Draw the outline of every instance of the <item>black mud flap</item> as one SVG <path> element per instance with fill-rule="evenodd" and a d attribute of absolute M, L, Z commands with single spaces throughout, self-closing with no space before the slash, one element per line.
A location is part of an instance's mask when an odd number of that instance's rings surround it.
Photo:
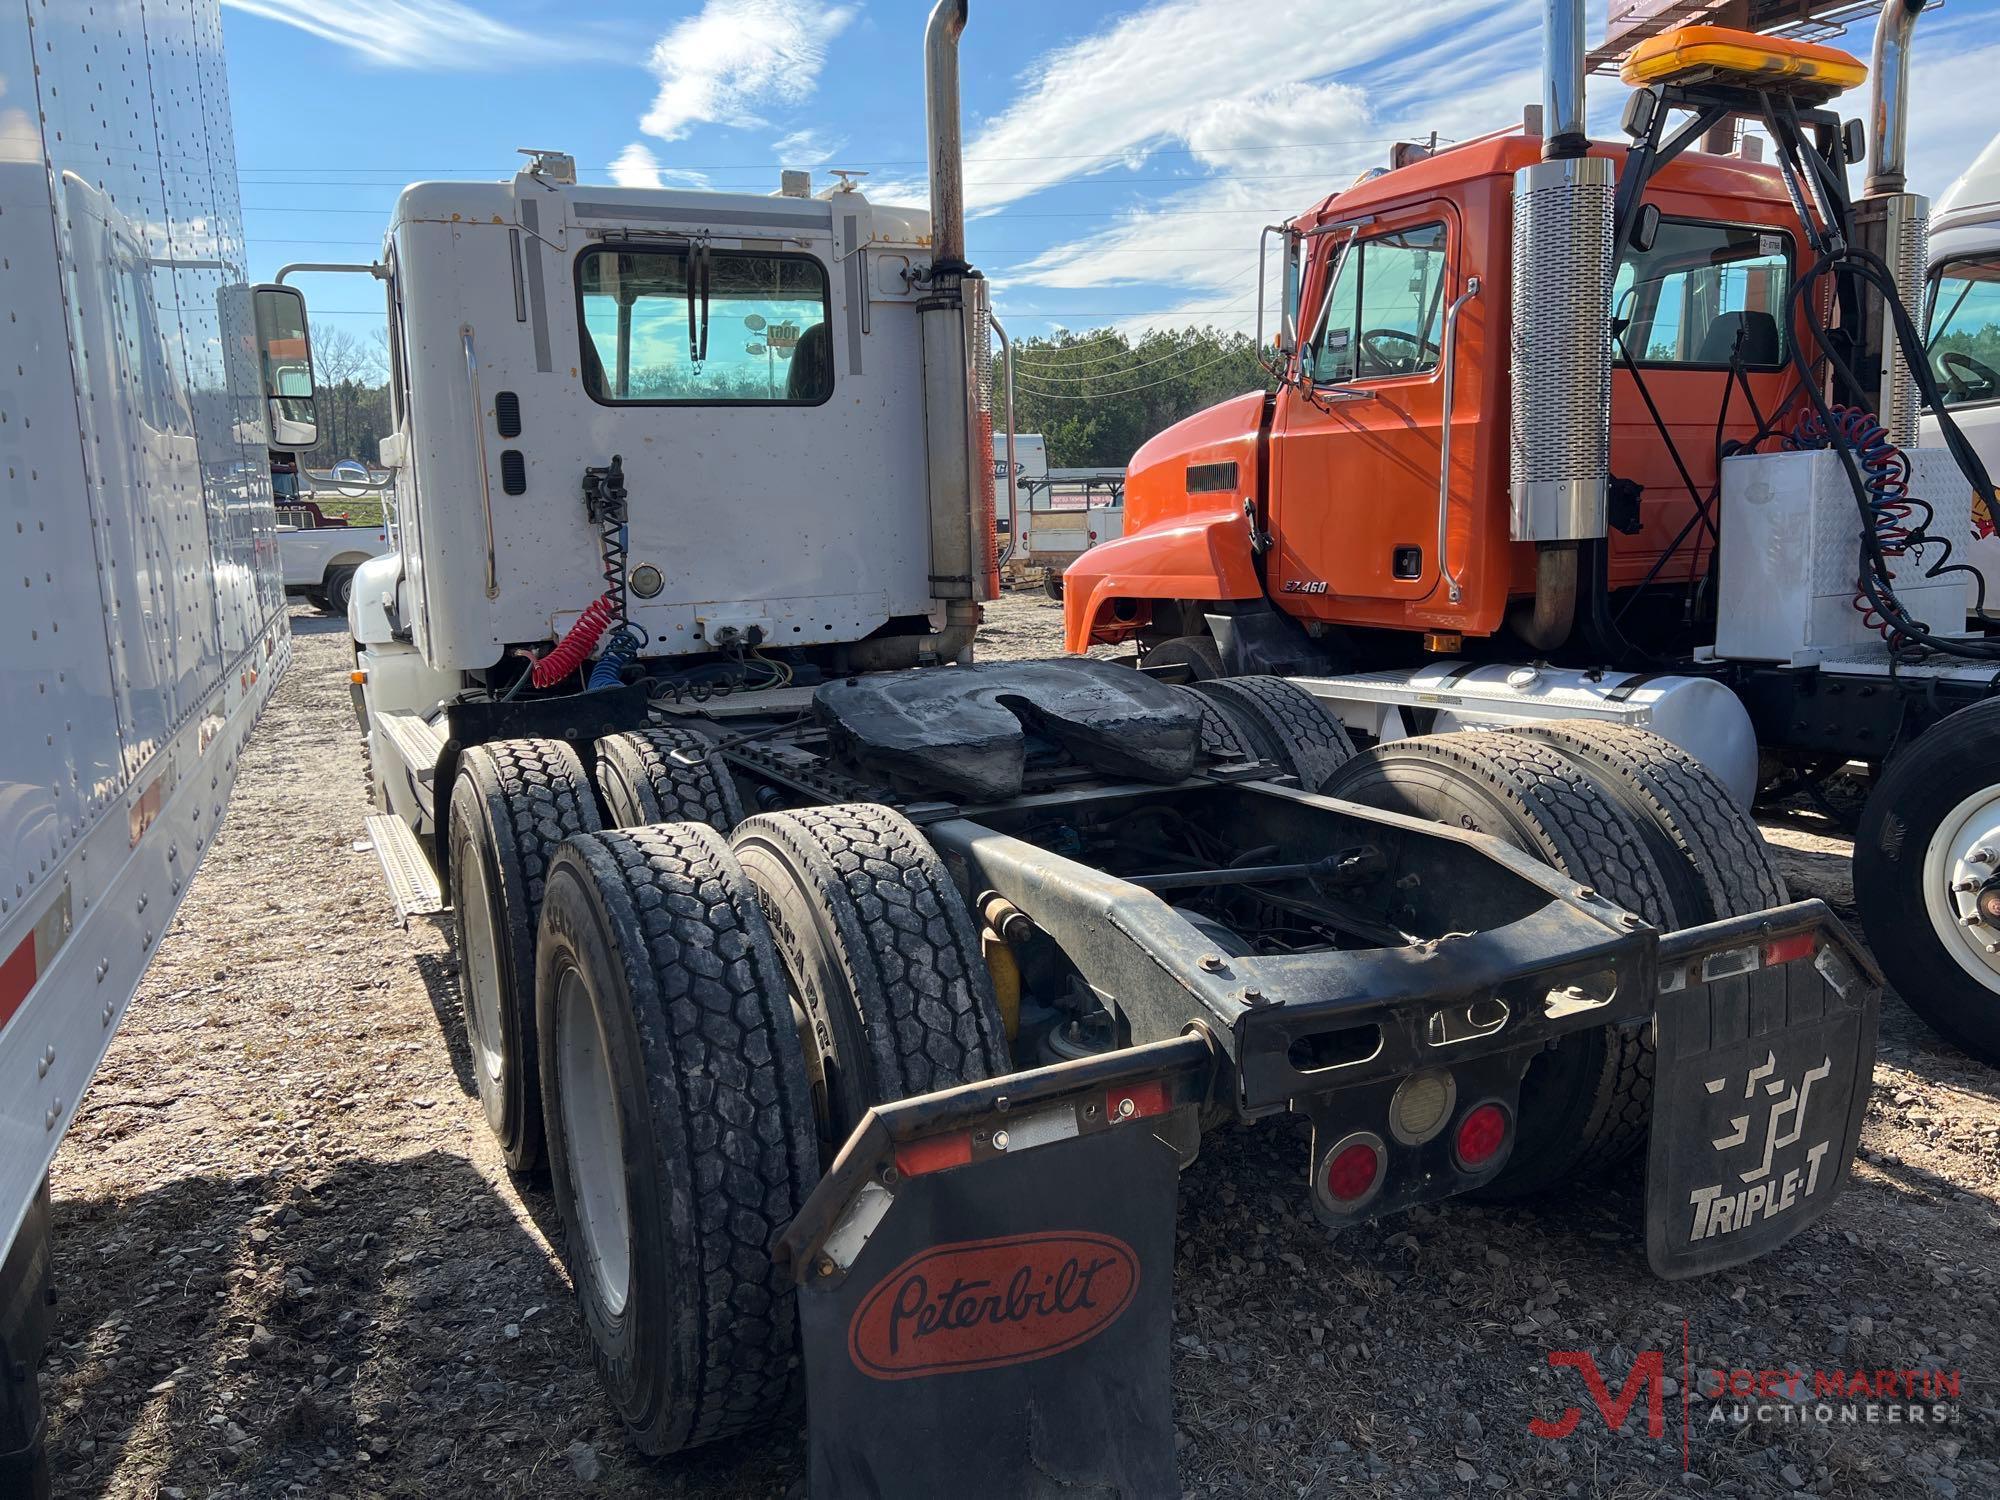
<path fill-rule="evenodd" d="M 1136 1500 L 1177 1495 L 1170 1360 L 1176 1179 L 1197 1140 L 1196 1115 L 1214 1067 L 1208 1042 L 1192 1036 L 912 1099 L 871 1111 L 781 1242 L 779 1255 L 797 1282 L 807 1381 L 810 1500 L 935 1495 L 961 1500 L 1024 1500 L 1057 1494 L 1079 1500 Z"/>
<path fill-rule="evenodd" d="M 1732 1266 L 1768 1252 L 1823 1216 L 1844 1184 L 1857 1146 L 1876 1050 L 1881 980 L 1870 959 L 1821 901 L 1813 900 L 1670 934 L 1660 944 L 1656 1076 L 1647 1188 L 1647 1240 L 1650 1265 L 1662 1277 L 1682 1278 Z"/>

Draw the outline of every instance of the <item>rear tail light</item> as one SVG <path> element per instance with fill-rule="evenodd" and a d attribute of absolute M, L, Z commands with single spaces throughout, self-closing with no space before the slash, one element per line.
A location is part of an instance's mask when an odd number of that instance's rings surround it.
<path fill-rule="evenodd" d="M 1771 941 L 1765 945 L 1763 959 L 1765 966 L 1775 966 L 1795 960 L 1813 956 L 1817 946 L 1816 933 L 1807 931 Z"/>
<path fill-rule="evenodd" d="M 1364 1132 L 1348 1136 L 1336 1143 L 1323 1159 L 1320 1185 L 1324 1196 L 1334 1209 L 1345 1212 L 1354 1211 L 1373 1198 L 1382 1185 L 1386 1167 L 1386 1149 L 1378 1136 Z"/>
<path fill-rule="evenodd" d="M 1467 1171 L 1478 1172 L 1493 1164 L 1506 1146 L 1510 1124 L 1508 1114 L 1500 1105 L 1489 1102 L 1474 1107 L 1459 1122 L 1454 1143 L 1455 1152 L 1459 1165 Z"/>
<path fill-rule="evenodd" d="M 1165 1081 L 1156 1079 L 1108 1091 L 1105 1102 L 1106 1118 L 1110 1122 L 1155 1116 L 1167 1113 L 1173 1103 Z"/>
<path fill-rule="evenodd" d="M 970 1131 L 960 1132 L 897 1144 L 894 1153 L 895 1166 L 904 1177 L 914 1177 L 967 1164 L 972 1160 L 972 1144 Z"/>

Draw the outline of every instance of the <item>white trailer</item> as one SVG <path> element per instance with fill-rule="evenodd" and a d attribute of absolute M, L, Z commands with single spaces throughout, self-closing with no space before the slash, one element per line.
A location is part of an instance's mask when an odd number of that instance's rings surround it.
<path fill-rule="evenodd" d="M 1012 434 L 1011 447 L 1007 435 L 996 433 L 993 444 L 993 455 L 996 486 L 996 524 L 1003 568 L 1013 561 L 1017 543 L 1016 516 L 1026 512 L 1028 499 L 1034 488 L 1048 473 L 1046 445 L 1043 435 L 1035 433 Z"/>
<path fill-rule="evenodd" d="M 17 6 L 0 24 L 0 298 L 10 375 L 0 375 L 0 516 L 7 566 L 0 590 L 9 655 L 0 690 L 8 727 L 0 769 L 0 1369 L 0 1493 L 46 1493 L 36 1369 L 45 1332 L 49 1162 L 221 820 L 242 745 L 291 657 L 267 464 L 269 429 L 258 359 L 260 325 L 284 324 L 286 307 L 248 286 L 220 26 L 214 0 L 137 1 L 121 8 Z M 300 324 L 295 347 L 270 350 L 294 377 L 311 378 Z M 309 421 L 310 399 L 295 400 L 289 415 Z"/>

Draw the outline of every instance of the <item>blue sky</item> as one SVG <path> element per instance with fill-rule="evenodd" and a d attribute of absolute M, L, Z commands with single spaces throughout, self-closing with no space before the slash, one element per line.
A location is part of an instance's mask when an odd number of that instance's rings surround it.
<path fill-rule="evenodd" d="M 1462 138 L 1509 122 L 1538 94 L 1538 0 L 1160 0 L 974 0 L 963 51 L 971 257 L 996 280 L 1000 305 L 1016 335 L 1106 325 L 1247 324 L 1254 314 L 1256 230 L 1350 181 L 1402 137 Z M 223 0 L 252 275 L 262 280 L 287 261 L 368 259 L 402 183 L 425 177 L 506 177 L 523 145 L 571 151 L 584 178 L 773 191 L 781 166 L 861 169 L 878 200 L 924 202 L 921 32 L 928 5 L 917 0 L 674 0 L 666 5 L 545 0 Z M 2000 0 L 1956 0 L 1919 22 L 1912 122 L 1912 187 L 1936 195 L 2000 126 L 1989 92 L 2000 73 Z M 371 337 L 381 318 L 373 286 L 350 276 L 303 278 L 317 323 Z M 1593 79 L 1592 126 L 1608 134 L 1625 92 L 1611 79 Z M 1871 19 L 1836 43 L 1867 57 Z"/>

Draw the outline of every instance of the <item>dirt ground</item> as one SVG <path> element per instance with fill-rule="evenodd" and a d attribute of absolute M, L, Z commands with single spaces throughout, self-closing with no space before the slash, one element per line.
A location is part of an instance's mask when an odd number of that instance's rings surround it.
<path fill-rule="evenodd" d="M 140 1500 L 236 1496 L 778 1496 L 801 1473 L 800 1427 L 663 1463 L 637 1458 L 605 1415 L 564 1275 L 551 1247 L 554 1208 L 545 1187 L 511 1180 L 488 1138 L 471 1086 L 451 944 L 441 921 L 398 928 L 364 837 L 365 790 L 341 625 L 301 613 L 295 663 L 250 747 L 222 830 L 54 1166 L 57 1334 L 43 1373 L 58 1494 Z M 1819 1494 L 2000 1495 L 2000 1076 L 1948 1048 L 1891 998 L 1855 1184 L 1822 1224 L 1750 1268 L 1672 1285 L 1647 1272 L 1636 1183 L 1529 1208 L 1453 1204 L 1329 1236 L 1303 1205 L 1301 1136 L 1283 1123 L 1214 1136 L 1182 1183 L 1174 1363 L 1181 1473 L 1190 1496 Z M 1865 1409 L 1822 1425 L 1812 1400 L 1709 1400 L 1714 1369 L 1911 1371 L 1920 1391 L 1955 1371 L 1958 1389 L 1919 1425 Z M 1650 1434 L 1644 1396 L 1621 1433 L 1607 1432 L 1576 1371 L 1551 1368 L 1559 1350 L 1592 1351 L 1613 1396 L 1645 1350 L 1664 1356 L 1662 1433 Z M 1852 916 L 1843 840 L 1802 823 L 1771 828 L 1796 893 L 1821 894 Z M 1011 595 L 991 611 L 990 654 L 1037 655 L 1054 646 L 1057 609 L 1037 592 Z M 1568 1438 L 1540 1439 L 1527 1424 L 1582 1407 Z"/>

